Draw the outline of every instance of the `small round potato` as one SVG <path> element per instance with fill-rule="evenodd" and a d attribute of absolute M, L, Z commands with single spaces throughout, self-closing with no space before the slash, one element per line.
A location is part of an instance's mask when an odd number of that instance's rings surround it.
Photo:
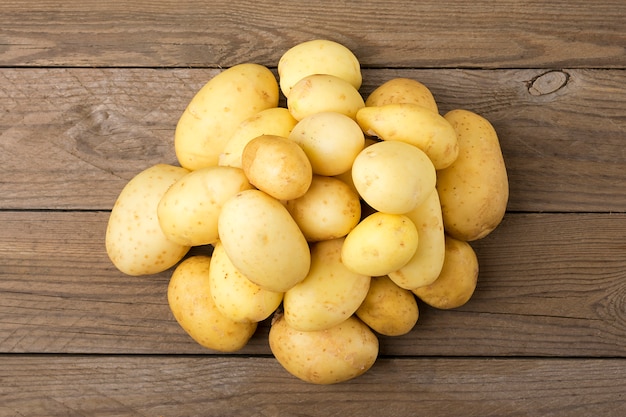
<path fill-rule="evenodd" d="M 387 81 L 376 88 L 367 98 L 365 102 L 366 106 L 378 106 L 397 103 L 408 103 L 417 104 L 426 107 L 438 114 L 438 107 L 433 95 L 429 89 L 423 84 L 416 80 L 408 78 L 395 78 Z"/>

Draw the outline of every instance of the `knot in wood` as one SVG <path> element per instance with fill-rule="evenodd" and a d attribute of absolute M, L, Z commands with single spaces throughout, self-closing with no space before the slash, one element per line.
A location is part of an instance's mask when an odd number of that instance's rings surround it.
<path fill-rule="evenodd" d="M 528 90 L 531 95 L 535 96 L 539 96 L 551 94 L 564 87 L 567 83 L 570 75 L 563 71 L 557 70 L 552 70 L 539 75 L 533 79 L 528 84 Z"/>

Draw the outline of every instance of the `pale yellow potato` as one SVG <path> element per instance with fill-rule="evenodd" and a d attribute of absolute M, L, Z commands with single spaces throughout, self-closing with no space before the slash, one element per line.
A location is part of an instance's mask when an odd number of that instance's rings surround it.
<path fill-rule="evenodd" d="M 356 121 L 342 113 L 332 112 L 323 112 L 310 115 L 298 122 L 291 132 L 288 137 L 302 147 L 310 161 L 314 174 L 329 176 L 339 175 L 350 170 L 355 158 L 365 145 L 364 134 Z"/>
<path fill-rule="evenodd" d="M 479 268 L 478 260 L 475 252 L 469 243 L 446 235 L 445 248 L 445 260 L 440 275 L 432 284 L 411 290 L 415 295 L 428 305 L 440 309 L 451 309 L 459 307 L 465 304 L 469 301 L 475 290 L 477 283 Z"/>
<path fill-rule="evenodd" d="M 243 275 L 262 288 L 277 292 L 284 292 L 305 278 L 308 273 L 310 265 L 310 252 L 308 243 L 288 211 L 278 200 L 259 190 L 251 189 L 238 193 L 223 205 L 218 220 L 218 229 L 221 242 L 231 262 Z"/>
<path fill-rule="evenodd" d="M 411 144 L 419 148 L 426 153 L 437 170 L 442 169 L 452 164 L 457 157 L 459 152 L 457 140 L 456 131 L 444 117 L 428 108 L 420 105 L 409 103 L 396 103 L 362 108 L 357 112 L 356 119 L 365 134 L 378 137 L 386 141 L 398 141 Z"/>
<path fill-rule="evenodd" d="M 355 159 L 352 169 L 352 176 L 354 184 L 359 194 L 370 206 L 379 211 L 388 213 L 401 214 L 411 211 L 425 200 L 435 188 L 436 180 L 436 171 L 431 161 L 423 151 L 412 145 L 397 141 L 381 141 L 373 144 L 363 149 Z"/>
<path fill-rule="evenodd" d="M 168 239 L 181 245 L 196 246 L 216 243 L 218 239 L 218 233 L 217 226 L 219 213 L 224 202 L 237 193 L 244 190 L 253 188 L 243 171 L 239 168 L 220 166 L 213 166 L 192 171 L 181 178 L 168 189 L 160 200 L 157 210 L 160 225 L 163 232 Z"/>
<path fill-rule="evenodd" d="M 415 253 L 418 246 L 418 235 L 416 227 L 410 219 L 404 215 L 376 212 L 363 219 L 346 237 L 342 249 L 341 259 L 347 268 L 357 273 L 372 276 L 382 276 L 399 269 L 408 263 Z"/>
<path fill-rule="evenodd" d="M 245 346 L 256 330 L 257 323 L 238 323 L 226 317 L 219 311 L 212 298 L 209 279 L 211 258 L 207 256 L 193 256 L 186 259 L 177 266 L 172 275 L 168 286 L 167 295 L 169 307 L 180 326 L 200 345 L 209 349 L 224 352 L 231 352 L 239 350 Z"/>
<path fill-rule="evenodd" d="M 416 299 L 411 291 L 399 287 L 387 276 L 372 277 L 368 293 L 360 307 L 357 309 L 356 314 L 361 320 L 377 333 L 388 336 L 398 336 L 406 334 L 411 331 L 417 322 L 419 315 L 419 311 Z"/>
<path fill-rule="evenodd" d="M 273 107 L 259 112 L 245 120 L 240 124 L 227 142 L 223 151 L 219 158 L 219 165 L 242 168 L 242 156 L 243 150 L 248 143 L 253 139 L 264 134 L 288 137 L 297 122 L 292 116 L 288 109 L 283 107 Z"/>
<path fill-rule="evenodd" d="M 445 255 L 445 236 L 440 199 L 435 189 L 426 200 L 406 215 L 416 226 L 419 238 L 419 245 L 414 255 L 405 266 L 388 274 L 389 278 L 402 288 L 407 289 L 412 289 L 430 284 L 436 280 L 442 268 Z"/>
<path fill-rule="evenodd" d="M 271 135 L 262 135 L 252 140 L 246 145 L 242 154 L 242 167 L 251 184 L 275 198 L 281 200 L 288 200 L 300 197 L 305 194 L 310 186 L 313 174 L 311 164 L 302 148 L 288 138 Z"/>
<path fill-rule="evenodd" d="M 293 86 L 304 77 L 315 74 L 328 74 L 336 76 L 345 80 L 357 89 L 361 87 L 362 79 L 359 61 L 352 51 L 342 44 L 326 39 L 316 39 L 297 44 L 285 52 L 281 57 L 278 63 L 278 72 L 281 90 L 285 97 L 288 97 Z"/>
<path fill-rule="evenodd" d="M 296 120 L 300 121 L 306 117 L 317 113 L 326 112 L 335 112 L 343 114 L 353 119 L 356 117 L 357 111 L 365 106 L 363 98 L 357 89 L 352 85 L 346 81 L 333 75 L 323 74 L 314 74 L 306 77 L 297 82 L 292 88 L 287 100 L 287 106 L 292 115 Z"/>
<path fill-rule="evenodd" d="M 432 93 L 423 83 L 413 79 L 400 77 L 391 79 L 380 85 L 368 96 L 365 102 L 366 106 L 379 106 L 388 104 L 407 103 L 417 104 L 428 108 L 438 114 L 438 106 Z"/>
<path fill-rule="evenodd" d="M 219 311 L 225 316 L 236 322 L 259 322 L 269 317 L 279 306 L 283 298 L 283 293 L 266 290 L 253 283 L 242 274 L 231 262 L 223 248 L 222 244 L 218 241 L 214 245 L 211 261 L 209 276 L 212 297 Z"/>
<path fill-rule="evenodd" d="M 459 148 L 459 156 L 451 166 L 437 173 L 437 189 L 440 196 L 445 227 L 448 234 L 460 240 L 471 241 L 483 238 L 494 230 L 501 222 L 505 214 L 509 193 L 509 188 L 506 168 L 497 134 L 490 122 L 480 115 L 467 110 L 457 109 L 449 112 L 444 116 L 457 132 Z"/>
<path fill-rule="evenodd" d="M 261 65 L 250 63 L 244 63 L 228 68 L 211 79 L 195 94 L 179 119 L 176 127 L 174 142 L 176 155 L 180 165 L 191 170 L 218 165 L 219 157 L 231 137 L 239 125 L 248 118 L 267 108 L 277 107 L 279 96 L 278 83 L 273 73 L 267 68 Z"/>
<path fill-rule="evenodd" d="M 307 277 L 284 294 L 283 306 L 285 319 L 293 329 L 301 331 L 316 331 L 328 329 L 342 322 L 355 313 L 365 298 L 369 288 L 370 276 L 357 273 L 350 270 L 342 263 L 341 254 L 344 238 L 316 242 L 311 249 L 311 266 Z"/>
<path fill-rule="evenodd" d="M 105 245 L 107 254 L 114 265 L 123 273 L 135 276 L 153 274 L 167 270 L 181 260 L 191 247 L 168 240 L 162 230 L 158 221 L 157 208 L 160 200 L 169 187 L 189 172 L 187 169 L 166 164 L 157 164 L 146 169 L 138 174 L 127 183 L 120 193 L 112 209 L 108 222 L 105 237 Z"/>
<path fill-rule="evenodd" d="M 379 346 L 378 338 L 367 325 L 354 316 L 327 330 L 304 332 L 291 328 L 283 316 L 279 316 L 272 325 L 269 332 L 269 343 L 272 353 L 285 370 L 294 376 L 306 382 L 317 384 L 333 384 L 348 381 L 365 373 L 373 366 L 378 356 Z"/>
<path fill-rule="evenodd" d="M 304 195 L 298 198 L 287 201 L 283 203 L 298 225 L 306 239 L 311 242 L 333 239 L 345 236 L 359 223 L 361 215 L 361 206 L 358 194 L 342 181 L 334 177 L 314 176 L 310 186 Z"/>

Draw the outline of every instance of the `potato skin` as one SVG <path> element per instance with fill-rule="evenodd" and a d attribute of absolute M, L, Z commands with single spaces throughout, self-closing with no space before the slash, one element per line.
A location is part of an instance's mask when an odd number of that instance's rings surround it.
<path fill-rule="evenodd" d="M 459 148 L 459 156 L 450 166 L 437 172 L 437 187 L 440 197 L 445 228 L 449 235 L 461 240 L 472 241 L 483 238 L 494 230 L 501 222 L 505 214 L 509 193 L 507 173 L 497 134 L 489 121 L 477 114 L 467 110 L 457 109 L 447 113 L 444 117 L 456 129 Z"/>
<path fill-rule="evenodd" d="M 366 106 L 379 106 L 388 104 L 403 103 L 408 103 L 417 104 L 428 108 L 437 113 L 439 112 L 437 104 L 431 91 L 425 85 L 418 81 L 413 79 L 400 77 L 391 79 L 377 87 L 367 98 L 365 102 Z"/>

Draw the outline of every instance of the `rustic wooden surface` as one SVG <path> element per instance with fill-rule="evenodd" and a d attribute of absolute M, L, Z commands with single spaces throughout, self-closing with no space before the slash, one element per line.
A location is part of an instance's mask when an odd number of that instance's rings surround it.
<path fill-rule="evenodd" d="M 0 13 L 0 416 L 318 416 L 360 415 L 505 416 L 626 416 L 626 21 L 626 4 L 622 1 L 424 1 L 320 2 L 80 1 L 4 1 Z M 272 357 L 267 344 L 268 323 L 263 323 L 249 345 L 237 354 L 220 354 L 201 348 L 180 329 L 168 309 L 165 293 L 170 271 L 146 278 L 128 278 L 113 268 L 104 250 L 104 232 L 110 208 L 122 187 L 135 173 L 157 162 L 175 163 L 172 138 L 176 121 L 193 93 L 222 68 L 249 60 L 275 68 L 280 55 L 293 44 L 313 38 L 330 38 L 353 49 L 363 64 L 363 95 L 385 80 L 401 75 L 418 79 L 430 87 L 443 111 L 463 106 L 490 119 L 499 134 L 509 174 L 511 194 L 506 218 L 496 232 L 474 244 L 482 270 L 473 300 L 457 310 L 441 311 L 421 306 L 420 320 L 410 335 L 381 339 L 381 356 L 369 373 L 349 382 L 331 386 L 308 385 L 287 374 Z"/>

